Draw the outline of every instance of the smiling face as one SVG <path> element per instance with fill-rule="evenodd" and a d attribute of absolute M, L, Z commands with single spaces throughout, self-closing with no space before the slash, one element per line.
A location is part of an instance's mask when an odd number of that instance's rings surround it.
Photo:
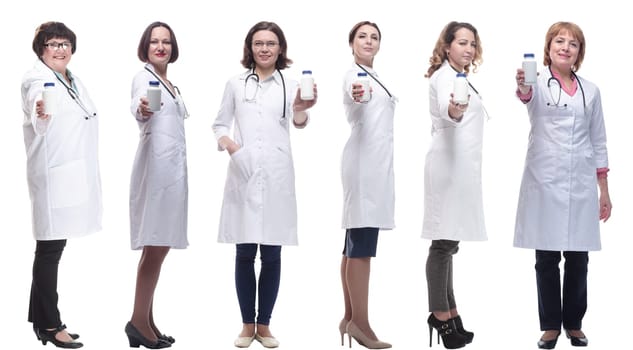
<path fill-rule="evenodd" d="M 167 28 L 158 26 L 152 29 L 147 56 L 151 64 L 156 67 L 165 67 L 170 61 L 172 50 L 172 45 L 170 33 Z"/>
<path fill-rule="evenodd" d="M 476 54 L 477 44 L 474 33 L 470 30 L 466 28 L 461 28 L 455 32 L 455 38 L 449 45 L 447 51 L 449 63 L 456 69 L 460 71 L 463 71 L 465 67 L 469 66 L 472 62 Z"/>
<path fill-rule="evenodd" d="M 378 52 L 380 48 L 380 34 L 376 28 L 370 25 L 364 25 L 359 27 L 354 36 L 351 46 L 354 56 L 356 62 L 370 67 L 372 66 L 374 57 Z"/>
<path fill-rule="evenodd" d="M 551 61 L 551 67 L 559 72 L 569 72 L 575 64 L 578 58 L 580 47 L 580 42 L 572 35 L 567 31 L 562 31 L 555 36 L 554 36 L 550 43 L 549 50 L 549 57 Z"/>
<path fill-rule="evenodd" d="M 58 37 L 54 37 L 46 42 L 41 58 L 44 63 L 53 70 L 62 74 L 66 74 L 67 66 L 72 56 L 72 46 L 70 40 Z"/>
<path fill-rule="evenodd" d="M 255 62 L 257 69 L 265 71 L 274 69 L 281 49 L 278 37 L 274 32 L 267 30 L 261 30 L 256 32 L 255 32 L 252 38 L 252 43 L 251 47 L 253 55 L 253 59 Z"/>

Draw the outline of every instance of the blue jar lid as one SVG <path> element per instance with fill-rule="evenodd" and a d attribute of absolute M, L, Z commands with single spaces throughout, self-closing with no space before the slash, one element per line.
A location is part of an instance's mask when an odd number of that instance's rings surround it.
<path fill-rule="evenodd" d="M 55 85 L 55 83 L 53 82 L 46 82 L 45 84 L 44 82 L 44 87 L 54 87 Z"/>
<path fill-rule="evenodd" d="M 532 53 L 524 53 L 524 58 L 533 58 L 536 56 Z"/>
<path fill-rule="evenodd" d="M 153 87 L 155 86 L 159 86 L 160 82 L 159 84 L 159 81 L 151 81 L 150 80 L 149 85 Z"/>
<path fill-rule="evenodd" d="M 359 77 L 366 77 L 367 75 L 367 73 L 365 72 L 358 72 L 357 75 Z"/>
<path fill-rule="evenodd" d="M 312 71 L 310 70 L 304 70 L 303 69 L 302 74 L 312 74 Z"/>

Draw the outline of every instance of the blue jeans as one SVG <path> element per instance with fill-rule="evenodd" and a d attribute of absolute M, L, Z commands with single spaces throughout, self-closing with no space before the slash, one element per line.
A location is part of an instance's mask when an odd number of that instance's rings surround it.
<path fill-rule="evenodd" d="M 281 253 L 281 246 L 250 244 L 236 244 L 235 279 L 236 289 L 242 317 L 243 323 L 255 323 L 265 325 L 269 325 L 270 320 L 279 289 L 280 281 Z M 255 268 L 255 259 L 259 245 L 261 264 L 258 282 L 256 279 Z M 255 307 L 256 297 L 258 302 L 257 317 Z"/>

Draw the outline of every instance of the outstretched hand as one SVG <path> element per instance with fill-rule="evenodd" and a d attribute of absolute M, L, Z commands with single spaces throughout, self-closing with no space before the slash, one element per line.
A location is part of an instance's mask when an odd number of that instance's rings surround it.
<path fill-rule="evenodd" d="M 300 89 L 297 90 L 297 93 L 295 97 L 294 104 L 294 110 L 295 112 L 299 112 L 304 111 L 312 107 L 316 104 L 317 100 L 317 86 L 318 85 L 314 84 L 314 99 L 310 100 L 304 100 L 300 99 L 301 93 Z"/>

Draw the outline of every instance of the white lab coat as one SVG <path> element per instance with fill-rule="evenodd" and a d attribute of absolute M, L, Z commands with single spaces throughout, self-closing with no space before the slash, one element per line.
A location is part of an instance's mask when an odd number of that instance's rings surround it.
<path fill-rule="evenodd" d="M 370 102 L 364 103 L 355 103 L 351 95 L 352 83 L 356 81 L 358 72 L 364 72 L 354 63 L 345 75 L 343 86 L 343 102 L 348 122 L 351 127 L 351 133 L 343 151 L 341 163 L 341 173 L 344 198 L 343 206 L 342 229 L 352 228 L 373 227 L 385 230 L 395 228 L 394 212 L 395 204 L 394 175 L 394 144 L 393 140 L 394 132 L 394 125 L 395 97 L 389 97 L 388 93 L 373 79 L 369 77 L 372 94 Z M 362 66 L 370 73 L 379 80 L 377 73 L 370 67 Z"/>
<path fill-rule="evenodd" d="M 297 212 L 295 190 L 294 170 L 289 133 L 289 126 L 293 118 L 292 106 L 299 83 L 284 76 L 285 82 L 286 103 L 283 105 L 283 87 L 282 78 L 277 71 L 270 77 L 263 81 L 257 82 L 251 77 L 248 82 L 248 96 L 246 96 L 245 80 L 251 72 L 250 70 L 230 79 L 226 84 L 221 106 L 213 126 L 216 139 L 229 135 L 233 128 L 233 140 L 242 147 L 231 155 L 227 173 L 219 229 L 218 241 L 224 243 L 254 243 L 272 245 L 297 245 Z M 281 117 L 285 108 L 285 118 Z"/>
<path fill-rule="evenodd" d="M 188 190 L 186 151 L 184 120 L 185 114 L 184 106 L 179 94 L 173 98 L 163 84 L 160 84 L 162 105 L 160 111 L 154 113 L 148 120 L 144 120 L 137 112 L 141 97 L 147 96 L 148 81 L 157 80 L 151 73 L 144 69 L 133 78 L 132 88 L 131 113 L 136 118 L 140 130 L 139 141 L 132 172 L 130 190 L 130 228 L 132 249 L 141 249 L 145 246 L 165 246 L 182 249 L 188 246 L 187 234 Z M 146 67 L 153 70 L 151 65 L 147 63 Z"/>
<path fill-rule="evenodd" d="M 101 230 L 102 210 L 102 200 L 98 153 L 98 121 L 95 108 L 79 78 L 72 75 L 77 91 L 77 99 L 85 106 L 86 111 L 72 98 L 67 89 L 56 77 L 52 70 L 38 59 L 33 68 L 24 75 L 21 88 L 22 94 L 22 106 L 24 114 L 23 128 L 27 159 L 27 176 L 32 208 L 33 232 L 35 240 L 53 240 L 73 238 L 96 232 Z M 35 106 L 37 100 L 41 100 L 45 82 L 55 82 L 56 113 L 47 120 L 38 119 Z"/>
<path fill-rule="evenodd" d="M 444 239 L 458 241 L 482 241 L 487 239 L 483 208 L 481 171 L 482 165 L 483 127 L 485 113 L 481 98 L 469 85 L 469 103 L 461 122 L 456 122 L 449 117 L 448 110 L 450 98 L 457 72 L 445 61 L 440 68 L 429 79 L 429 102 L 432 127 L 432 141 L 425 160 L 424 201 L 424 215 L 422 237 L 434 240 Z"/>
<path fill-rule="evenodd" d="M 515 229 L 514 247 L 556 251 L 591 251 L 600 250 L 599 215 L 599 204 L 596 169 L 608 166 L 605 129 L 599 89 L 592 83 L 579 77 L 580 83 L 584 91 L 585 107 L 583 107 L 583 92 L 579 86 L 574 96 L 568 96 L 564 91 L 560 91 L 559 107 L 554 106 L 559 93 L 558 84 L 551 77 L 549 69 L 544 69 L 539 75 L 537 84 L 533 86 L 532 100 L 526 103 L 531 125 L 525 167 L 520 190 Z M 547 85 L 550 81 L 552 96 Z"/>

